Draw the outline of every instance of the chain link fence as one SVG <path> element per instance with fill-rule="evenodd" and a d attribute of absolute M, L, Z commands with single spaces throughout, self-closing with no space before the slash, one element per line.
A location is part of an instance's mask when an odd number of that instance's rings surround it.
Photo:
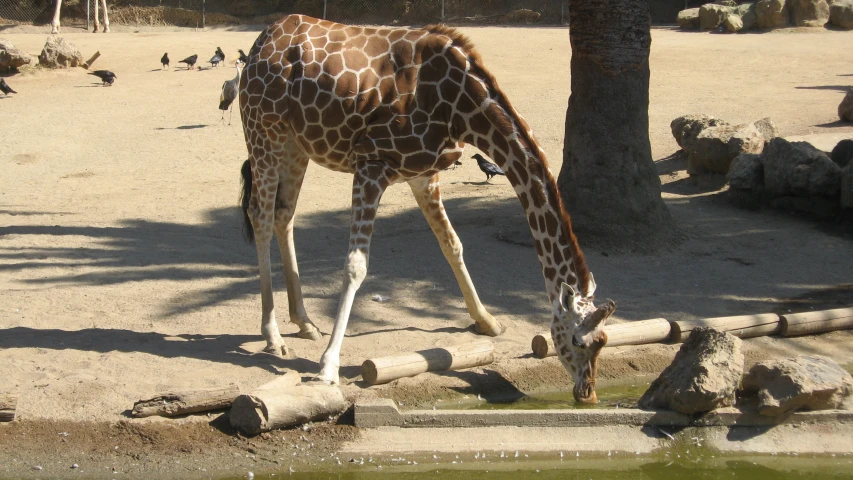
<path fill-rule="evenodd" d="M 151 26 L 175 26 L 199 28 L 224 25 L 267 25 L 290 13 L 298 13 L 343 23 L 387 25 L 423 25 L 433 23 L 444 23 L 450 25 L 535 25 L 551 26 L 568 24 L 568 0 L 108 0 L 110 23 L 116 25 Z M 0 24 L 49 24 L 53 16 L 56 0 L 0 0 Z M 94 0 L 63 0 L 61 19 L 63 25 L 86 26 L 92 17 Z M 686 0 L 649 0 L 653 23 L 674 23 L 677 12 L 686 5 Z"/>

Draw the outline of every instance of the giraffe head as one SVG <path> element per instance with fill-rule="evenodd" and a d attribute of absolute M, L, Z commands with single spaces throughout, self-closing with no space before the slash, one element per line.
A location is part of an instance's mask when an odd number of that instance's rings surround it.
<path fill-rule="evenodd" d="M 573 393 L 575 400 L 582 403 L 597 403 L 597 396 L 594 390 L 598 357 L 608 338 L 603 329 L 605 322 L 616 310 L 616 303 L 608 299 L 605 305 L 596 308 L 593 302 L 596 285 L 591 273 L 585 294 L 565 283 L 561 284 L 559 299 L 554 305 L 555 324 L 569 327 L 565 331 L 570 337 L 559 354 L 564 364 L 569 370 L 575 382 Z"/>

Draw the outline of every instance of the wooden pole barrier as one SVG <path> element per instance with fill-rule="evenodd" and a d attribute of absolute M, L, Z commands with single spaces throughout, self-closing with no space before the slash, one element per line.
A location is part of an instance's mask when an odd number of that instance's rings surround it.
<path fill-rule="evenodd" d="M 99 57 L 101 55 L 99 51 L 95 51 L 97 52 L 88 60 L 82 64 L 83 68 L 88 70 L 92 65 Z"/>
<path fill-rule="evenodd" d="M 171 392 L 161 393 L 149 399 L 142 399 L 134 403 L 132 411 L 132 416 L 139 418 L 151 416 L 174 416 L 192 413 L 228 408 L 240 393 L 236 385 L 232 384 L 225 387 L 220 387 L 180 392 Z"/>
<path fill-rule="evenodd" d="M 765 314 L 710 318 L 684 321 L 671 321 L 671 341 L 675 343 L 685 342 L 694 328 L 703 327 L 710 327 L 722 332 L 728 333 L 741 338 L 747 338 L 778 334 L 780 326 L 779 315 L 770 313 Z"/>
<path fill-rule="evenodd" d="M 18 399 L 16 394 L 8 393 L 0 393 L 0 422 L 11 422 L 15 420 L 16 415 L 17 399 Z"/>
<path fill-rule="evenodd" d="M 670 322 L 663 318 L 652 319 L 605 326 L 604 330 L 608 338 L 606 347 L 612 347 L 628 345 L 637 345 L 664 342 L 668 340 L 671 330 Z M 543 332 L 533 337 L 531 347 L 535 356 L 539 358 L 543 358 L 556 355 L 550 332 Z"/>
<path fill-rule="evenodd" d="M 269 430 L 302 424 L 311 421 L 322 419 L 344 411 L 348 405 L 339 387 L 320 383 L 314 384 L 300 384 L 300 375 L 291 371 L 286 374 L 257 388 L 250 393 L 238 396 L 233 402 L 229 417 L 230 425 L 246 435 L 255 435 Z"/>
<path fill-rule="evenodd" d="M 781 335 L 788 337 L 793 336 L 825 332 L 836 330 L 847 329 L 853 328 L 853 308 L 843 308 L 830 310 L 781 315 Z"/>
<path fill-rule="evenodd" d="M 488 340 L 481 340 L 467 344 L 448 347 L 431 349 L 366 360 L 362 365 L 362 379 L 372 385 L 385 383 L 399 378 L 412 376 L 430 371 L 458 370 L 488 364 L 494 362 L 494 344 Z"/>

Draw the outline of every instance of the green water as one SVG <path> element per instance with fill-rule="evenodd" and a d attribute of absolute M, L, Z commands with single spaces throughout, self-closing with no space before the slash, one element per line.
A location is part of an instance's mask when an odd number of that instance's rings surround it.
<path fill-rule="evenodd" d="M 728 457 L 699 460 L 681 459 L 677 461 L 641 459 L 615 459 L 601 458 L 593 460 L 564 459 L 559 461 L 528 460 L 482 461 L 469 464 L 399 465 L 386 461 L 362 465 L 343 464 L 335 470 L 318 472 L 285 471 L 277 474 L 255 475 L 254 480 L 276 480 L 280 478 L 298 480 L 338 479 L 343 480 L 390 479 L 415 480 L 435 479 L 458 480 L 631 480 L 795 480 L 805 479 L 853 480 L 853 456 L 808 458 L 776 457 Z M 227 479 L 234 480 L 248 477 L 244 476 Z"/>
<path fill-rule="evenodd" d="M 571 391 L 564 391 L 541 393 L 512 398 L 484 399 L 468 399 L 460 401 L 449 402 L 436 405 L 438 409 L 484 410 L 513 409 L 529 410 L 534 409 L 602 409 L 625 408 L 636 408 L 638 400 L 648 388 L 649 383 L 642 382 L 632 385 L 616 386 L 596 389 L 599 404 L 579 404 L 575 402 Z"/>

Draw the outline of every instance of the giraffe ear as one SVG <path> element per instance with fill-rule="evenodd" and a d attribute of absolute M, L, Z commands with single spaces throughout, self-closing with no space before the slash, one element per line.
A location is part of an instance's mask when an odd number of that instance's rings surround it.
<path fill-rule="evenodd" d="M 560 289 L 560 305 L 564 312 L 573 311 L 574 298 L 576 297 L 577 293 L 572 286 L 569 285 L 562 281 Z"/>
<path fill-rule="evenodd" d="M 587 297 L 591 297 L 593 296 L 597 286 L 593 276 L 592 272 L 589 272 L 589 279 L 587 289 Z"/>

